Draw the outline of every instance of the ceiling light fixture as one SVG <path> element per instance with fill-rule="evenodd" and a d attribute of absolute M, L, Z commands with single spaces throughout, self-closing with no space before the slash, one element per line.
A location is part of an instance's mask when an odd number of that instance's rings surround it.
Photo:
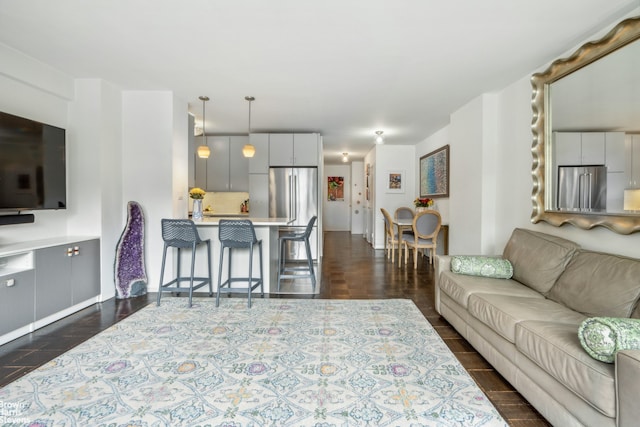
<path fill-rule="evenodd" d="M 343 155 L 342 160 L 342 161 L 346 163 L 347 161 L 348 163 L 348 154 L 349 153 L 345 152 L 341 154 Z"/>
<path fill-rule="evenodd" d="M 249 143 L 244 146 L 242 150 L 243 156 L 246 157 L 250 158 L 254 156 L 255 152 L 255 147 Z M 251 131 L 251 104 L 255 99 L 254 97 L 250 96 L 245 96 L 245 101 L 246 99 L 249 103 L 248 128 L 249 137 L 250 137 Z"/>
<path fill-rule="evenodd" d="M 375 143 L 378 144 L 384 144 L 384 142 L 383 131 L 376 131 L 375 134 L 376 134 Z"/>
<path fill-rule="evenodd" d="M 197 154 L 199 158 L 207 159 L 210 155 L 210 150 L 207 143 L 207 138 L 205 130 L 205 118 L 206 120 L 205 111 L 205 102 L 209 101 L 209 97 L 205 96 L 200 96 L 199 99 L 203 101 L 202 133 L 204 140 L 204 144 L 198 146 L 197 150 Z"/>

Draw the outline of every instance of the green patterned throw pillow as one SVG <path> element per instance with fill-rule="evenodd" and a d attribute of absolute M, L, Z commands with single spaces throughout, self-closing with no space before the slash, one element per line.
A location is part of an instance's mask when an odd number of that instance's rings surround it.
<path fill-rule="evenodd" d="M 512 277 L 513 273 L 513 268 L 509 260 L 495 257 L 471 256 L 453 256 L 451 259 L 451 271 L 458 274 L 495 278 L 508 279 Z"/>
<path fill-rule="evenodd" d="M 614 362 L 617 351 L 621 350 L 640 349 L 640 319 L 628 318 L 594 317 L 584 320 L 578 329 L 578 335 L 581 345 L 590 356 L 599 361 L 610 363 Z"/>

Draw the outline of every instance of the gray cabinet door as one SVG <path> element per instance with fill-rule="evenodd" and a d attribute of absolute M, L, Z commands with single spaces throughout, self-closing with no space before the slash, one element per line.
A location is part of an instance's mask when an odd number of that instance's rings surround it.
<path fill-rule="evenodd" d="M 96 239 L 74 243 L 74 255 L 71 259 L 71 273 L 72 303 L 77 304 L 99 295 L 101 291 L 100 286 L 100 249 L 99 240 Z M 76 252 L 75 248 L 79 248 Z"/>
<path fill-rule="evenodd" d="M 30 324 L 34 321 L 34 292 L 35 287 L 34 280 L 35 275 L 33 270 L 27 270 L 18 273 L 0 276 L 0 335 L 7 333 Z M 13 279 L 13 286 L 7 286 L 7 280 Z"/>
<path fill-rule="evenodd" d="M 242 148 L 249 143 L 249 136 L 230 136 L 229 155 L 229 182 L 228 191 L 237 192 L 249 192 L 249 158 L 244 157 L 242 153 Z"/>
<path fill-rule="evenodd" d="M 42 319 L 59 311 L 69 308 L 72 304 L 71 274 L 70 265 L 72 256 L 68 256 L 68 250 L 73 245 L 61 245 L 35 250 L 36 284 L 35 306 L 36 320 Z"/>

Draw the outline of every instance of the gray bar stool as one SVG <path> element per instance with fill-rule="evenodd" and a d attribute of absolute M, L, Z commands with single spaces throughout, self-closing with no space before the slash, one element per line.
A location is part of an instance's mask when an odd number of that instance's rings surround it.
<path fill-rule="evenodd" d="M 280 291 L 281 279 L 290 279 L 311 278 L 313 292 L 315 292 L 316 280 L 313 264 L 313 259 L 311 251 L 309 239 L 317 216 L 313 216 L 309 221 L 303 233 L 293 233 L 280 236 L 279 241 L 278 270 L 278 279 L 277 290 Z M 306 266 L 290 267 L 285 266 L 286 261 L 284 253 L 284 249 L 287 242 L 300 242 L 304 243 L 307 257 L 306 262 Z M 300 272 L 308 274 L 295 274 Z"/>
<path fill-rule="evenodd" d="M 252 291 L 260 285 L 261 296 L 264 297 L 263 276 L 262 241 L 257 239 L 253 223 L 249 220 L 227 220 L 221 219 L 218 226 L 219 230 L 219 239 L 221 243 L 217 293 L 216 300 L 216 306 L 219 306 L 220 293 L 231 293 L 241 291 L 246 291 L 248 296 L 248 308 L 251 308 L 251 301 Z M 232 254 L 235 249 L 249 249 L 249 254 L 248 277 L 232 277 Z M 260 278 L 253 278 L 253 249 L 256 244 L 259 248 L 259 258 Z M 228 248 L 228 275 L 226 280 L 222 283 L 222 273 L 225 248 Z M 233 282 L 246 282 L 248 287 L 242 288 L 232 287 Z"/>
<path fill-rule="evenodd" d="M 161 296 L 163 292 L 189 292 L 189 301 L 188 306 L 192 308 L 192 301 L 193 291 L 209 284 L 209 297 L 213 296 L 212 281 L 211 258 L 211 250 L 210 239 L 202 240 L 193 221 L 185 219 L 161 219 L 162 237 L 164 241 L 163 257 L 161 270 L 160 283 L 157 299 L 157 305 L 160 305 Z M 208 277 L 194 277 L 195 258 L 197 246 L 204 243 L 207 247 Z M 177 248 L 177 262 L 176 277 L 167 283 L 163 283 L 167 251 L 169 247 Z M 191 249 L 191 267 L 189 276 L 181 276 L 180 257 L 182 249 Z M 183 281 L 189 281 L 189 287 L 184 287 L 180 286 Z"/>

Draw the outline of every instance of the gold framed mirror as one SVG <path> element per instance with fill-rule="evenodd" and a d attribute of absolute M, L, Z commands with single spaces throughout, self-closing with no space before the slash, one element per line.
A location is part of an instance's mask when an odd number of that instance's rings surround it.
<path fill-rule="evenodd" d="M 625 49 L 640 49 L 640 17 L 634 17 L 621 22 L 600 40 L 584 44 L 568 58 L 556 60 L 544 72 L 534 74 L 531 79 L 533 88 L 532 101 L 533 119 L 532 123 L 533 141 L 532 147 L 533 163 L 532 169 L 533 185 L 532 198 L 533 210 L 531 219 L 533 223 L 543 221 L 555 226 L 561 226 L 568 223 L 583 229 L 603 226 L 622 235 L 640 231 L 640 210 L 628 208 L 627 198 L 636 188 L 640 194 L 640 182 L 636 183 L 632 175 L 640 174 L 640 111 L 633 108 L 640 105 L 640 55 L 632 54 L 635 59 L 624 65 L 607 63 L 626 55 Z M 578 197 L 590 200 L 583 205 L 581 201 L 574 203 L 564 201 L 568 192 L 584 193 L 584 188 L 591 188 L 591 184 L 576 183 L 575 190 L 566 190 L 568 169 L 597 165 L 605 177 L 600 194 L 604 199 L 601 205 L 591 205 L 591 197 L 596 198 L 596 191 Z M 633 87 L 624 88 L 628 104 L 601 99 L 591 100 L 595 93 L 608 93 L 605 89 L 600 90 L 599 85 L 605 86 L 596 76 L 605 76 L 617 86 L 627 77 L 618 76 L 618 71 L 633 77 Z M 603 141 L 596 144 L 598 154 L 595 161 L 589 154 L 594 138 Z M 630 151 L 638 139 L 636 172 L 632 173 L 634 165 L 633 156 Z M 598 106 L 590 111 L 588 105 Z M 576 86 L 575 82 L 582 82 L 583 86 Z M 626 115 L 625 121 L 630 123 L 619 123 Z M 615 145 L 621 152 L 613 151 Z M 593 174 L 585 173 L 590 179 Z"/>

